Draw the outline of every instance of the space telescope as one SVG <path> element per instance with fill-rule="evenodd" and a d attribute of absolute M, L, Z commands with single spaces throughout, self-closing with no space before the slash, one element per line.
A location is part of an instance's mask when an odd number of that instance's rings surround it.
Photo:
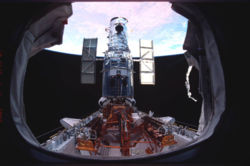
<path fill-rule="evenodd" d="M 108 49 L 105 53 L 104 59 L 102 59 L 103 63 L 102 96 L 99 101 L 100 109 L 92 114 L 82 119 L 64 118 L 59 121 L 65 129 L 51 136 L 48 140 L 41 144 L 43 148 L 56 152 L 80 156 L 122 157 L 127 158 L 149 155 L 165 152 L 170 152 L 175 150 L 182 146 L 194 141 L 198 136 L 197 131 L 186 126 L 179 125 L 175 122 L 175 118 L 169 116 L 165 117 L 154 117 L 152 112 L 147 113 L 140 111 L 136 108 L 136 102 L 134 98 L 133 65 L 134 61 L 140 62 L 140 78 L 141 84 L 155 84 L 153 46 L 153 42 L 140 40 L 140 59 L 133 59 L 128 46 L 126 25 L 128 21 L 122 17 L 113 17 L 110 22 L 110 27 L 107 29 L 109 42 L 108 43 Z M 97 39 L 93 38 L 91 39 L 84 39 L 83 46 L 82 64 L 81 73 L 81 84 L 95 84 L 95 62 L 101 59 L 96 57 Z"/>

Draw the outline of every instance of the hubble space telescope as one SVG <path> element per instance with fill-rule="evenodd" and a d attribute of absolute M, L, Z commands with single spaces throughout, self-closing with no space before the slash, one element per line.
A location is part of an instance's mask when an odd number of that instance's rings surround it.
<path fill-rule="evenodd" d="M 80 156 L 122 157 L 129 158 L 173 151 L 184 145 L 194 141 L 198 136 L 197 131 L 189 127 L 176 124 L 174 117 L 154 117 L 152 112 L 147 113 L 140 111 L 136 108 L 136 102 L 134 98 L 133 65 L 134 61 L 140 62 L 140 78 L 141 84 L 155 84 L 153 46 L 153 42 L 140 40 L 140 59 L 133 59 L 130 53 L 127 39 L 126 28 L 127 18 L 115 17 L 110 20 L 110 27 L 107 29 L 108 33 L 108 49 L 105 53 L 103 61 L 102 77 L 102 96 L 99 101 L 99 110 L 88 116 L 82 119 L 64 118 L 59 121 L 65 129 L 52 136 L 45 142 L 40 145 L 46 149 L 56 152 Z M 96 57 L 97 39 L 84 39 L 83 46 L 81 77 L 81 84 L 95 84 L 95 62 L 101 59 Z"/>

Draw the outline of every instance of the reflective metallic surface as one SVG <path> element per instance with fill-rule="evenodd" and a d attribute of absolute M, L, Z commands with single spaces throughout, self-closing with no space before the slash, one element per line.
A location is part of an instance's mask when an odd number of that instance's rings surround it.
<path fill-rule="evenodd" d="M 108 37 L 109 38 L 108 49 L 105 54 L 105 57 L 103 65 L 103 97 L 128 97 L 133 98 L 134 93 L 133 84 L 133 63 L 129 48 L 127 42 L 127 36 L 126 32 L 127 30 L 126 26 L 127 20 L 124 18 L 116 17 L 111 19 L 110 26 L 108 29 L 109 34 Z"/>

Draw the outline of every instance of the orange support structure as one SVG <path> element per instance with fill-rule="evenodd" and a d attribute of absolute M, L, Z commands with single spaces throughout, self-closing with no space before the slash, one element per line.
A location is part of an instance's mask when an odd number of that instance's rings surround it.
<path fill-rule="evenodd" d="M 162 138 L 162 143 L 161 141 L 162 145 L 163 146 L 167 146 L 172 145 L 178 143 L 174 140 L 174 136 L 172 135 L 167 135 Z"/>
<path fill-rule="evenodd" d="M 96 148 L 95 150 L 94 143 L 90 140 L 85 140 L 77 139 L 77 144 L 76 148 L 79 150 L 84 150 L 89 151 L 96 152 Z"/>

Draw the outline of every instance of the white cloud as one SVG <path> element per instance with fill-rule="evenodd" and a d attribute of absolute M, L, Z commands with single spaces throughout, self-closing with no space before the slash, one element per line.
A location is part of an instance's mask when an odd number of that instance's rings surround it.
<path fill-rule="evenodd" d="M 187 28 L 187 23 L 189 22 L 186 21 L 182 22 L 182 24 L 183 28 Z"/>
<path fill-rule="evenodd" d="M 112 17 L 119 16 L 126 17 L 129 21 L 127 25 L 128 29 L 128 43 L 133 56 L 139 56 L 139 39 L 150 39 L 154 40 L 155 55 L 166 55 L 175 51 L 171 46 L 181 44 L 183 43 L 183 32 L 177 32 L 173 29 L 166 29 L 162 31 L 158 31 L 161 26 L 168 24 L 170 25 L 176 21 L 176 14 L 172 11 L 170 3 L 166 2 L 85 2 L 83 3 L 73 3 L 73 15 L 69 18 L 68 23 L 65 28 L 63 44 L 59 46 L 55 46 L 50 49 L 67 53 L 82 54 L 82 48 L 83 38 L 98 38 L 97 56 L 103 56 L 103 52 L 107 50 L 107 32 L 105 32 L 105 28 L 109 26 L 109 22 Z M 180 25 L 185 26 L 185 21 L 180 23 Z M 174 49 L 178 51 L 181 49 Z"/>
<path fill-rule="evenodd" d="M 160 35 L 163 36 L 164 39 L 159 41 L 160 42 L 155 43 L 154 48 L 155 56 L 166 55 L 170 55 L 182 53 L 185 51 L 182 49 L 182 45 L 184 42 L 185 36 L 185 32 L 181 31 L 170 31 L 164 30 L 166 31 L 162 31 Z"/>

